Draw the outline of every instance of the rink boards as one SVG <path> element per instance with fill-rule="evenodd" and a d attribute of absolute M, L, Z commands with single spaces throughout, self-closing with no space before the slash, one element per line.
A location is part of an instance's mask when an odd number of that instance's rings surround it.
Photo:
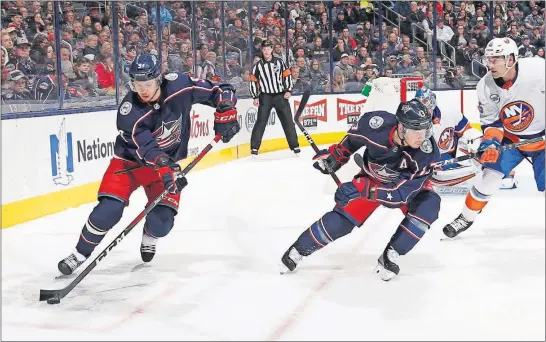
<path fill-rule="evenodd" d="M 113 154 L 113 147 L 117 135 L 115 111 L 93 112 L 22 119 L 2 120 L 2 159 L 3 165 L 2 190 L 2 229 L 44 216 L 95 201 L 98 187 L 103 174 Z M 334 143 L 340 140 L 348 129 L 366 109 L 366 99 L 359 94 L 343 95 L 312 95 L 300 120 L 318 145 Z M 209 167 L 249 156 L 250 152 L 250 138 L 257 116 L 257 108 L 253 106 L 251 99 L 243 99 L 237 105 L 241 130 L 228 144 L 220 144 L 201 161 L 196 169 Z M 214 136 L 214 108 L 194 104 L 191 114 L 191 135 L 189 145 L 189 157 L 183 164 L 188 163 Z M 437 92 L 438 105 L 442 108 L 459 108 L 473 123 L 478 122 L 477 99 L 475 90 Z M 281 125 L 273 110 L 266 128 L 260 153 L 288 148 Z M 298 107 L 300 96 L 295 96 L 290 99 L 293 114 Z M 300 146 L 308 146 L 307 142 L 298 129 Z"/>

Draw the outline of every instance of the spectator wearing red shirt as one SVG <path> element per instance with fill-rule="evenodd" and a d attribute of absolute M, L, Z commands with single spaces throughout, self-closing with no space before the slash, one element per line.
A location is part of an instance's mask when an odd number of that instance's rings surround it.
<path fill-rule="evenodd" d="M 100 88 L 106 88 L 115 89 L 115 79 L 113 58 L 112 55 L 103 55 L 99 64 L 98 62 L 95 68 L 95 71 L 97 75 L 97 81 Z"/>

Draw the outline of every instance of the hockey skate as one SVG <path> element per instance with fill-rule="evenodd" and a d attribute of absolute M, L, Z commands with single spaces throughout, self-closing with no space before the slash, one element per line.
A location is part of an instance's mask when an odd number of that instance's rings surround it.
<path fill-rule="evenodd" d="M 284 254 L 281 259 L 282 264 L 280 266 L 280 273 L 283 274 L 288 273 L 294 271 L 297 266 L 297 264 L 301 261 L 303 257 L 297 250 L 294 246 L 291 246 Z"/>
<path fill-rule="evenodd" d="M 513 189 L 517 188 L 518 183 L 514 176 L 514 172 L 511 172 L 511 173 L 503 178 L 502 181 L 500 188 L 501 189 L 505 190 L 508 189 Z"/>
<path fill-rule="evenodd" d="M 398 252 L 389 244 L 379 258 L 377 267 L 375 268 L 375 272 L 378 273 L 380 278 L 384 281 L 388 281 L 395 277 L 399 273 L 400 269 L 398 265 L 395 262 L 399 256 Z"/>
<path fill-rule="evenodd" d="M 144 262 L 149 262 L 154 258 L 156 251 L 156 246 L 158 239 L 153 237 L 151 237 L 144 232 L 143 233 L 141 247 L 140 246 L 141 257 Z"/>
<path fill-rule="evenodd" d="M 297 156 L 299 156 L 299 155 L 301 152 L 300 148 L 298 147 L 297 147 L 293 149 L 294 154 Z"/>
<path fill-rule="evenodd" d="M 87 258 L 75 250 L 74 252 L 67 257 L 62 260 L 58 263 L 58 268 L 60 272 L 64 275 L 69 275 L 73 273 L 73 271 L 77 269 Z"/>
<path fill-rule="evenodd" d="M 251 149 L 251 157 L 252 155 L 253 159 L 256 159 L 258 155 L 258 150 L 256 149 Z"/>
<path fill-rule="evenodd" d="M 452 238 L 456 237 L 457 235 L 466 230 L 471 226 L 473 222 L 472 221 L 468 221 L 461 213 L 454 221 L 449 224 L 448 224 L 443 228 L 443 232 L 447 237 Z"/>

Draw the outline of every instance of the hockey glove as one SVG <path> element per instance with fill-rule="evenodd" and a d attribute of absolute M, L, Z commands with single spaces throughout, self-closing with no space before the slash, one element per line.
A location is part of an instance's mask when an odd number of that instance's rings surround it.
<path fill-rule="evenodd" d="M 186 177 L 180 177 L 181 167 L 166 155 L 162 155 L 156 158 L 155 167 L 158 172 L 159 176 L 163 183 L 165 189 L 168 189 L 171 194 L 176 194 L 180 192 L 188 183 Z"/>
<path fill-rule="evenodd" d="M 501 153 L 499 149 L 500 145 L 500 141 L 496 138 L 491 139 L 483 140 L 479 147 L 479 151 L 483 151 L 480 158 L 480 163 L 496 163 Z"/>
<path fill-rule="evenodd" d="M 221 101 L 218 105 L 214 114 L 215 118 L 214 126 L 215 134 L 219 134 L 222 135 L 222 141 L 225 143 L 229 142 L 233 137 L 233 136 L 239 132 L 240 128 L 239 123 L 237 119 L 237 110 L 232 101 L 226 100 L 228 101 Z"/>
<path fill-rule="evenodd" d="M 344 207 L 352 200 L 362 198 L 373 201 L 376 200 L 374 183 L 366 177 L 355 178 L 352 182 L 343 183 L 335 192 L 335 202 Z"/>
<path fill-rule="evenodd" d="M 350 151 L 346 150 L 343 145 L 339 144 L 335 144 L 326 149 L 320 150 L 313 158 L 313 160 L 317 160 L 312 166 L 324 174 L 329 174 L 330 171 L 334 172 L 338 170 L 348 161 L 351 154 Z"/>

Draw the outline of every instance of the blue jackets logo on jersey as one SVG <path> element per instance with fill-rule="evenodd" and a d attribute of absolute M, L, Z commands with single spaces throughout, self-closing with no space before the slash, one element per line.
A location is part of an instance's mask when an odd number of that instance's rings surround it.
<path fill-rule="evenodd" d="M 67 186 L 66 185 L 70 184 L 74 177 L 71 174 L 74 170 L 73 150 L 72 143 L 72 132 L 66 132 L 66 123 L 64 118 L 57 134 L 50 135 L 51 170 L 54 184 Z"/>
<path fill-rule="evenodd" d="M 534 110 L 532 106 L 526 102 L 522 101 L 515 101 L 505 105 L 500 112 L 500 118 L 505 128 L 513 132 L 517 133 L 522 132 L 529 127 L 532 122 L 534 118 Z"/>
<path fill-rule="evenodd" d="M 369 162 L 368 165 L 369 166 L 369 170 L 372 174 L 373 178 L 374 177 L 381 182 L 386 183 L 391 182 L 392 180 L 400 175 L 400 172 L 395 171 L 390 169 L 386 167 L 386 164 L 380 165 L 375 163 Z"/>
<path fill-rule="evenodd" d="M 164 121 L 161 126 L 154 132 L 152 134 L 161 149 L 167 149 L 171 146 L 181 141 L 180 136 L 181 138 L 181 119 L 178 120 L 170 121 L 166 123 Z"/>

